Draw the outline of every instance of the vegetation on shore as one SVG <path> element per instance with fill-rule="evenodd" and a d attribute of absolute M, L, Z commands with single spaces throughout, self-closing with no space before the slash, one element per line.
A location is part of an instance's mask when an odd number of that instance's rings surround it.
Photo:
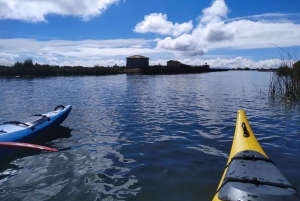
<path fill-rule="evenodd" d="M 281 67 L 278 68 L 277 72 L 272 75 L 269 87 L 269 91 L 272 98 L 280 98 L 284 100 L 285 102 L 290 103 L 295 103 L 300 101 L 300 61 L 296 62 L 295 61 L 291 55 L 287 53 L 289 57 L 287 60 L 282 59 L 282 63 Z M 294 63 L 293 65 L 291 64 Z"/>
<path fill-rule="evenodd" d="M 65 76 L 88 75 L 107 75 L 118 74 L 120 69 L 116 68 L 112 68 L 96 66 L 91 68 L 87 67 L 77 66 L 65 66 L 41 65 L 36 63 L 34 64 L 31 59 L 28 59 L 23 62 L 17 62 L 11 67 L 4 66 L 0 66 L 0 76 L 5 76 L 9 77 L 14 76 Z"/>
<path fill-rule="evenodd" d="M 229 71 L 225 69 L 210 69 L 208 65 L 200 66 L 194 66 L 194 67 L 186 65 L 182 65 L 180 66 L 154 66 L 141 68 L 141 73 L 144 74 L 148 75 L 167 74 L 179 74 L 198 73 L 212 72 L 221 71 Z"/>

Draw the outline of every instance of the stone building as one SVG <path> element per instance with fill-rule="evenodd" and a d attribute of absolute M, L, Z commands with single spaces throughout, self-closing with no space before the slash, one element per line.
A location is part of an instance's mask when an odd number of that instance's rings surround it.
<path fill-rule="evenodd" d="M 167 66 L 180 67 L 181 66 L 181 62 L 180 62 L 176 60 L 171 60 L 167 61 Z"/>
<path fill-rule="evenodd" d="M 132 55 L 134 56 L 127 57 L 126 66 L 127 67 L 135 68 L 140 67 L 149 67 L 149 58 L 144 56 L 138 55 Z"/>

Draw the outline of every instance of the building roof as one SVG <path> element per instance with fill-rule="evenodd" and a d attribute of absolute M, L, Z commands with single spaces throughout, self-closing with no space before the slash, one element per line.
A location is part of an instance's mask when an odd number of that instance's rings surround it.
<path fill-rule="evenodd" d="M 141 58 L 148 59 L 150 58 L 140 55 L 134 55 L 126 58 Z"/>
<path fill-rule="evenodd" d="M 176 60 L 170 60 L 167 62 L 171 62 L 182 63 Z"/>

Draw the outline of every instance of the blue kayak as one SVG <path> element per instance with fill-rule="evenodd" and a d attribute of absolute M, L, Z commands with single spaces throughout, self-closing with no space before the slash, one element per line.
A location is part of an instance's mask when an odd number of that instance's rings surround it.
<path fill-rule="evenodd" d="M 28 143 L 32 141 L 44 133 L 55 127 L 60 125 L 68 116 L 72 108 L 71 104 L 67 106 L 59 105 L 53 111 L 45 113 L 33 115 L 32 116 L 14 121 L 3 122 L 0 126 L 0 142 L 17 142 Z M 15 148 L 4 148 L 0 147 L 0 158 L 5 156 L 16 150 Z"/>

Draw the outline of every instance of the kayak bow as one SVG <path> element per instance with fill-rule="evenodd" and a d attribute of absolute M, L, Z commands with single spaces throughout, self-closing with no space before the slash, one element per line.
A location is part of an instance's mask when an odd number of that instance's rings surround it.
<path fill-rule="evenodd" d="M 64 106 L 60 105 L 55 107 L 53 111 L 48 112 L 40 114 L 36 114 L 25 118 L 20 118 L 16 117 L 17 120 L 5 122 L 2 124 L 0 124 L 0 143 L 4 142 L 4 145 L 0 146 L 0 159 L 8 155 L 17 150 L 18 147 L 22 147 L 22 144 L 16 144 L 19 143 L 29 143 L 45 133 L 58 126 L 66 119 L 72 109 L 71 105 Z M 23 144 L 23 147 L 27 146 Z M 9 142 L 13 144 L 9 144 Z"/>
<path fill-rule="evenodd" d="M 215 195 L 212 201 L 243 201 L 247 200 L 256 201 L 280 201 L 284 200 L 295 201 L 300 201 L 300 196 L 298 192 L 282 174 L 276 167 L 273 161 L 270 160 L 258 142 L 250 126 L 245 113 L 243 110 L 238 110 L 235 132 L 231 150 L 223 175 L 219 184 Z"/>

